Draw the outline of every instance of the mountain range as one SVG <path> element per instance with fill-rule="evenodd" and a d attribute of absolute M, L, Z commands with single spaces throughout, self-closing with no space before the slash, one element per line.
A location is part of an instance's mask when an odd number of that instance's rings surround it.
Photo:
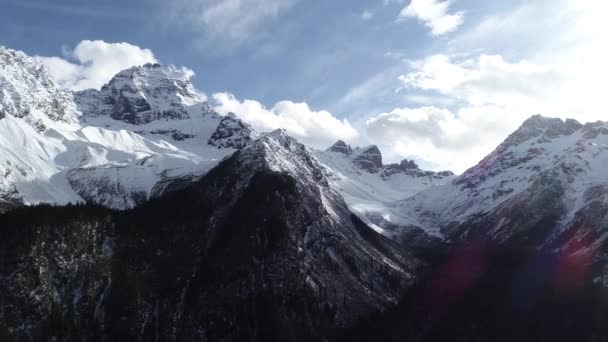
<path fill-rule="evenodd" d="M 554 340 L 586 340 L 607 335 L 601 322 L 608 308 L 601 299 L 608 292 L 608 172 L 608 122 L 582 123 L 534 115 L 527 120 L 487 157 L 461 175 L 421 170 L 413 159 L 386 165 L 377 146 L 352 147 L 342 140 L 322 151 L 307 147 L 281 130 L 259 133 L 235 114 L 221 115 L 193 87 L 184 69 L 151 63 L 121 71 L 100 89 L 75 92 L 59 88 L 41 61 L 14 50 L 0 47 L 0 214 L 0 335 L 3 340 L 198 340 L 202 341 L 413 340 L 439 340 L 462 335 L 462 340 L 545 339 L 562 330 Z M 593 315 L 565 315 L 580 304 L 580 311 L 592 306 Z M 524 318 L 532 316 L 543 324 L 530 325 Z M 548 329 L 555 322 L 563 323 L 560 329 Z"/>

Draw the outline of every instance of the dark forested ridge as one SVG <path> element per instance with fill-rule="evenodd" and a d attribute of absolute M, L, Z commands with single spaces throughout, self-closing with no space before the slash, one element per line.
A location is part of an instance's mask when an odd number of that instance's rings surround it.
<path fill-rule="evenodd" d="M 360 310 L 361 316 L 345 325 L 337 319 L 340 305 L 356 310 L 358 299 L 343 294 L 351 290 L 339 282 L 340 270 L 332 268 L 336 282 L 317 294 L 308 287 L 296 267 L 302 267 L 284 248 L 291 231 L 278 213 L 274 213 L 278 221 L 261 225 L 256 216 L 263 212 L 283 209 L 256 186 L 274 186 L 283 193 L 293 185 L 289 177 L 259 174 L 252 182 L 251 192 L 244 196 L 243 211 L 235 210 L 220 232 L 231 232 L 211 237 L 205 227 L 215 205 L 196 187 L 153 201 L 132 212 L 116 212 L 90 205 L 59 207 L 43 206 L 17 209 L 0 217 L 1 331 L 0 340 L 47 339 L 53 335 L 62 340 L 99 339 L 124 340 L 135 338 L 169 340 L 240 340 L 281 341 L 290 340 L 397 341 L 604 341 L 608 335 L 608 290 L 593 277 L 601 263 L 586 269 L 582 260 L 561 258 L 549 248 L 540 251 L 531 247 L 499 246 L 480 241 L 442 246 L 436 255 L 424 254 L 431 265 L 411 289 L 397 283 L 393 284 L 403 295 L 398 304 L 387 309 Z M 382 238 L 366 231 L 369 237 L 382 245 Z M 164 214 L 168 209 L 174 213 L 170 218 Z M 257 241 L 241 239 L 243 234 Z"/>
<path fill-rule="evenodd" d="M 91 205 L 22 207 L 0 216 L 0 340 L 37 340 L 120 340 L 281 341 L 544 341 L 604 341 L 608 336 L 608 293 L 603 276 L 603 258 L 590 259 L 580 251 L 597 238 L 578 239 L 577 231 L 570 231 L 543 248 L 537 248 L 557 218 L 541 220 L 504 245 L 478 237 L 424 249 L 415 256 L 376 233 L 347 211 L 339 228 L 325 212 L 315 190 L 297 182 L 294 177 L 262 168 L 245 172 L 236 156 L 191 186 L 158 198 L 130 211 L 118 212 Z M 408 276 L 380 261 L 385 258 L 418 276 L 413 287 Z M 554 248 L 566 244 L 570 250 Z"/>
<path fill-rule="evenodd" d="M 570 229 L 555 231 L 562 217 L 555 213 L 562 203 L 557 196 L 538 196 L 533 200 L 522 201 L 508 211 L 513 223 L 505 228 L 513 233 L 507 240 L 497 240 L 485 234 L 499 215 L 488 214 L 452 228 L 456 233 L 450 243 L 438 245 L 421 255 L 430 265 L 413 286 L 405 290 L 399 304 L 383 312 L 377 312 L 357 321 L 340 336 L 342 341 L 608 341 L 608 278 L 606 274 L 606 256 L 608 246 L 600 234 L 604 225 L 601 221 L 605 216 L 606 206 L 591 206 L 583 211 Z"/>
<path fill-rule="evenodd" d="M 244 164 L 238 152 L 192 186 L 151 201 L 133 210 L 118 212 L 88 205 L 57 207 L 43 206 L 17 209 L 0 217 L 0 336 L 2 340 L 45 340 L 56 336 L 60 340 L 202 340 L 301 341 L 334 338 L 338 328 L 348 326 L 357 318 L 396 303 L 403 288 L 407 287 L 418 264 L 394 244 L 362 223 L 337 198 L 329 215 L 316 186 L 308 186 L 286 174 L 271 171 L 263 164 Z"/>

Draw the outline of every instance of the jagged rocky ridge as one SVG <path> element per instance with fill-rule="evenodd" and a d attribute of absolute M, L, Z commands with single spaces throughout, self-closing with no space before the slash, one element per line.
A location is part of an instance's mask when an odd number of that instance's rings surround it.
<path fill-rule="evenodd" d="M 209 139 L 208 144 L 220 148 L 229 148 L 240 149 L 244 147 L 257 135 L 253 129 L 236 117 L 235 113 L 230 113 L 223 117 L 216 129 Z"/>
<path fill-rule="evenodd" d="M 384 165 L 380 149 L 374 145 L 362 148 L 358 147 L 354 149 L 343 140 L 339 140 L 330 147 L 326 152 L 351 157 L 353 163 L 359 168 L 370 173 L 376 173 L 381 172 L 384 178 L 389 177 L 397 173 L 406 173 L 409 175 L 417 177 L 433 177 L 437 179 L 454 176 L 454 172 L 448 171 L 435 172 L 421 170 L 414 160 L 403 160 L 399 163 Z"/>
<path fill-rule="evenodd" d="M 398 202 L 432 187 L 447 184 L 456 177 L 451 171 L 436 172 L 421 170 L 415 162 L 407 159 L 397 164 L 383 164 L 382 155 L 377 146 L 359 147 L 353 148 L 343 141 L 338 141 L 327 150 L 316 153 L 317 158 L 322 162 L 331 186 L 339 192 L 345 199 L 350 208 L 355 212 L 368 224 L 387 236 L 399 235 L 404 227 L 408 228 L 408 233 L 412 231 L 411 219 L 396 209 Z M 437 235 L 428 230 L 426 232 L 418 228 L 416 230 L 423 238 Z"/>
<path fill-rule="evenodd" d="M 357 219 L 347 208 L 341 197 L 330 188 L 320 166 L 307 148 L 278 131 L 253 142 L 224 161 L 193 185 L 142 205 L 134 210 L 118 213 L 94 207 L 37 208 L 18 210 L 0 217 L 0 294 L 3 318 L 0 322 L 0 335 L 5 339 L 31 339 L 53 337 L 62 340 L 70 339 L 217 340 L 299 341 L 335 338 L 338 327 L 344 327 L 363 315 L 385 308 L 396 302 L 402 290 L 412 283 L 419 262 Z"/>

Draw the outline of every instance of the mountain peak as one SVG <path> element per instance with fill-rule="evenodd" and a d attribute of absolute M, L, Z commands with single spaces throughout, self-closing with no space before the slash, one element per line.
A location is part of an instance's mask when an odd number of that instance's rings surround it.
<path fill-rule="evenodd" d="M 515 145 L 533 138 L 540 138 L 551 139 L 560 136 L 567 136 L 572 134 L 583 127 L 583 125 L 577 121 L 572 119 L 566 119 L 565 121 L 559 118 L 550 118 L 537 114 L 525 120 L 522 124 L 514 133 L 509 136 L 505 142 L 509 146 Z"/>
<path fill-rule="evenodd" d="M 327 151 L 336 153 L 340 153 L 346 155 L 350 155 L 352 152 L 352 148 L 347 143 L 342 140 L 339 140 L 331 146 Z"/>
<path fill-rule="evenodd" d="M 283 143 L 295 142 L 297 140 L 296 139 L 288 135 L 285 129 L 280 128 L 265 134 L 259 140 L 266 141 L 272 140 L 277 141 Z"/>
<path fill-rule="evenodd" d="M 413 160 L 404 159 L 399 164 L 402 169 L 407 170 L 418 170 L 420 169 L 416 162 Z"/>
<path fill-rule="evenodd" d="M 166 80 L 182 82 L 184 86 L 190 85 L 191 72 L 184 68 L 178 68 L 172 65 L 163 65 L 156 63 L 147 63 L 147 64 L 131 67 L 120 72 L 113 77 L 104 87 L 110 87 L 118 82 L 126 81 L 126 83 L 132 83 L 145 81 L 146 82 L 161 82 L 162 80 Z"/>
<path fill-rule="evenodd" d="M 145 124 L 160 119 L 185 119 L 189 117 L 187 108 L 204 102 L 203 98 L 196 92 L 190 81 L 191 72 L 184 68 L 178 68 L 173 65 L 148 64 L 132 67 L 118 73 L 105 85 L 99 91 L 92 89 L 75 93 L 76 99 L 81 111 L 88 116 L 106 115 L 113 119 L 137 125 Z"/>
<path fill-rule="evenodd" d="M 522 127 L 531 128 L 548 129 L 552 129 L 560 131 L 566 131 L 570 132 L 579 129 L 583 127 L 581 123 L 573 119 L 569 119 L 563 120 L 559 118 L 546 117 L 538 114 L 532 116 L 526 120 L 522 123 Z"/>
<path fill-rule="evenodd" d="M 369 172 L 374 173 L 380 170 L 383 166 L 382 157 L 381 153 L 379 149 L 376 145 L 372 145 L 360 149 L 360 151 L 357 155 L 352 161 L 359 167 Z"/>
<path fill-rule="evenodd" d="M 278 129 L 263 136 L 249 144 L 236 153 L 243 156 L 243 164 L 250 164 L 249 169 L 254 169 L 258 166 L 277 172 L 287 173 L 299 180 L 303 180 L 312 177 L 319 184 L 327 185 L 327 181 L 323 175 L 321 166 L 310 150 L 304 145 L 292 137 L 288 135 L 284 129 Z"/>
<path fill-rule="evenodd" d="M 223 117 L 215 131 L 211 136 L 207 144 L 221 148 L 230 148 L 241 149 L 254 138 L 258 135 L 256 133 L 251 126 L 238 119 L 234 113 L 230 113 Z"/>

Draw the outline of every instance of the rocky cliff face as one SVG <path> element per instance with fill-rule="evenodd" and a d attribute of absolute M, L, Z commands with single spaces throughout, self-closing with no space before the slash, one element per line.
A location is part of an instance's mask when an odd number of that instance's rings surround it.
<path fill-rule="evenodd" d="M 422 170 L 414 161 L 404 160 L 397 164 L 383 164 L 381 152 L 377 146 L 351 148 L 348 144 L 342 141 L 338 141 L 326 151 L 316 153 L 323 166 L 332 187 L 342 195 L 351 209 L 364 221 L 387 236 L 391 236 L 405 227 L 412 227 L 412 222 L 409 217 L 395 209 L 398 202 L 430 188 L 448 183 L 456 177 L 449 171 L 438 172 Z M 430 236 L 418 228 L 415 235 L 421 240 L 428 240 Z M 416 240 L 409 235 L 410 239 Z"/>
<path fill-rule="evenodd" d="M 208 144 L 220 148 L 229 148 L 240 149 L 244 147 L 258 135 L 249 125 L 238 119 L 234 113 L 230 113 L 223 117 L 216 129 L 209 139 Z"/>
<path fill-rule="evenodd" d="M 342 140 L 339 140 L 333 145 L 328 149 L 328 152 L 339 153 L 346 155 L 350 155 L 352 152 L 352 147 Z"/>
<path fill-rule="evenodd" d="M 67 122 L 73 122 L 77 120 L 78 114 L 70 92 L 60 89 L 55 83 L 43 63 L 26 55 L 22 52 L 0 47 L 0 95 L 0 120 L 8 115 L 26 120 L 39 131 L 44 131 L 49 120 Z"/>
<path fill-rule="evenodd" d="M 357 151 L 357 155 L 353 158 L 353 162 L 360 168 L 368 172 L 373 173 L 378 172 L 383 165 L 382 160 L 382 156 L 377 146 L 371 146 L 369 147 L 363 148 L 359 151 Z"/>

